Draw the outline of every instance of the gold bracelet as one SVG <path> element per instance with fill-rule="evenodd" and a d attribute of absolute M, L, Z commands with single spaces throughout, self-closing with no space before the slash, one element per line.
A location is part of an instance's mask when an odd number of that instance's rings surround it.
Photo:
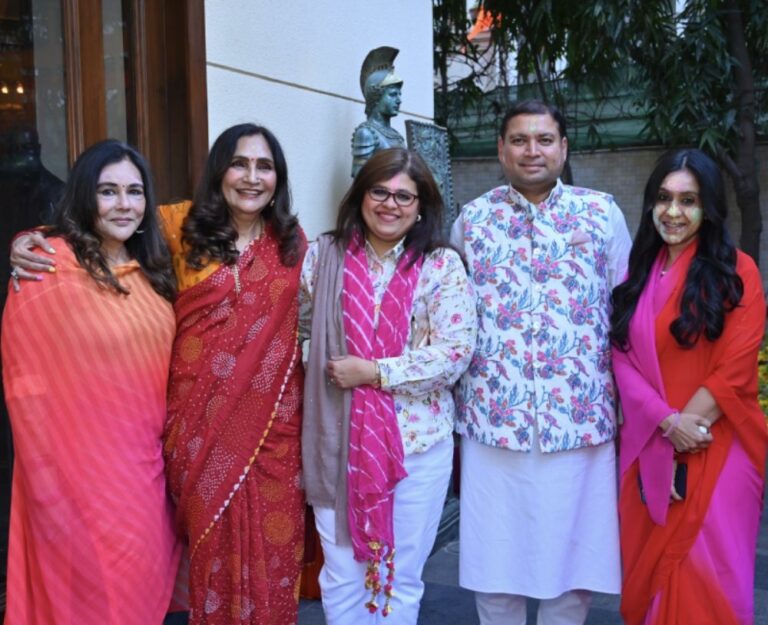
<path fill-rule="evenodd" d="M 377 361 L 373 359 L 374 369 L 374 379 L 373 386 L 377 388 L 381 388 L 381 373 L 379 365 Z"/>

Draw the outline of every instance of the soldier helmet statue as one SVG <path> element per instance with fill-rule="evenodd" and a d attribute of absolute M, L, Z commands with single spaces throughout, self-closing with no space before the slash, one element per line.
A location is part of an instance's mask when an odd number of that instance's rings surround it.
<path fill-rule="evenodd" d="M 360 87 L 366 103 L 365 113 L 367 116 L 376 104 L 384 88 L 391 85 L 402 85 L 403 80 L 394 73 L 394 61 L 400 50 L 391 47 L 383 46 L 370 51 L 363 62 L 360 74 Z"/>

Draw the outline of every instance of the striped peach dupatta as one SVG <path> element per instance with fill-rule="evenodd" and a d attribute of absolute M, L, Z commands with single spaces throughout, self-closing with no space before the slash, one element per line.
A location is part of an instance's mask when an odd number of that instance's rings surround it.
<path fill-rule="evenodd" d="M 132 293 L 127 297 L 101 287 L 82 269 L 62 239 L 48 239 L 57 250 L 58 271 L 41 282 L 25 284 L 21 293 L 10 293 L 3 320 L 2 345 L 4 384 L 16 450 L 12 496 L 6 625 L 106 625 L 160 625 L 169 606 L 179 555 L 163 469 L 161 438 L 165 417 L 167 376 L 175 327 L 172 306 L 154 293 L 135 262 L 117 269 L 118 278 Z"/>

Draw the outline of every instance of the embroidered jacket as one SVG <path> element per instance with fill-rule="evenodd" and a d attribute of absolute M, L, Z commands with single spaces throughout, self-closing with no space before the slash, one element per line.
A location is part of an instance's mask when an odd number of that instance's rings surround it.
<path fill-rule="evenodd" d="M 587 189 L 565 186 L 559 180 L 547 199 L 535 206 L 510 186 L 497 187 L 464 207 L 453 228 L 452 240 L 467 256 L 469 276 L 475 290 L 479 332 L 473 361 L 457 387 L 458 433 L 484 444 L 515 450 L 530 451 L 534 424 L 538 429 L 540 449 L 546 453 L 598 445 L 614 438 L 616 393 L 610 367 L 609 306 L 611 288 L 624 278 L 631 241 L 623 214 L 609 195 Z"/>

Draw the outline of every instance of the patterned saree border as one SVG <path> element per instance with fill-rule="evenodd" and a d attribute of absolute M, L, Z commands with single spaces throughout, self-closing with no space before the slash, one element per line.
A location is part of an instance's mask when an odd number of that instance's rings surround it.
<path fill-rule="evenodd" d="M 271 429 L 288 382 L 297 364 L 300 351 L 297 331 L 295 338 L 295 345 L 293 354 L 281 386 L 279 393 L 268 422 L 254 452 L 250 457 L 247 464 L 223 504 L 190 550 L 190 558 L 193 557 L 196 551 L 204 540 L 207 538 L 214 527 L 222 517 L 224 511 L 228 508 L 237 492 L 244 481 L 261 450 Z"/>

